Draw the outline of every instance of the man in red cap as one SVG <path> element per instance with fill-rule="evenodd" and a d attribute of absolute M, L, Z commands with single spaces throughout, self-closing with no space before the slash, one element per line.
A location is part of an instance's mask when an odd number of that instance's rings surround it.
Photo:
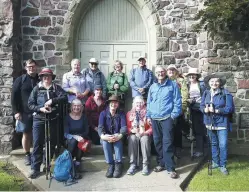
<path fill-rule="evenodd" d="M 30 110 L 34 112 L 33 115 L 33 148 L 31 168 L 32 170 L 31 174 L 28 176 L 33 179 L 38 177 L 40 173 L 40 166 L 42 162 L 43 158 L 43 147 L 45 135 L 45 114 L 49 114 L 50 124 L 51 128 L 50 129 L 50 133 L 51 143 L 50 154 L 52 158 L 54 151 L 56 143 L 56 127 L 57 121 L 56 116 L 58 113 L 58 108 L 55 106 L 58 104 L 67 103 L 67 95 L 65 91 L 58 85 L 52 82 L 56 78 L 52 70 L 48 68 L 44 68 L 39 74 L 41 81 L 32 91 L 28 101 L 28 106 Z"/>

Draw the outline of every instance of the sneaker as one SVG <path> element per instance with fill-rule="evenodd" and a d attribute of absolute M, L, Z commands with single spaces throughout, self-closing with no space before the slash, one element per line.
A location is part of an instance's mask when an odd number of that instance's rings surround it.
<path fill-rule="evenodd" d="M 113 177 L 114 169 L 114 165 L 113 164 L 109 164 L 109 166 L 106 173 L 106 177 L 108 178 L 112 178 Z"/>
<path fill-rule="evenodd" d="M 31 165 L 31 154 L 27 154 L 25 157 L 25 165 L 27 166 Z"/>
<path fill-rule="evenodd" d="M 196 152 L 192 155 L 196 158 L 198 158 L 203 156 L 203 153 L 201 152 Z"/>
<path fill-rule="evenodd" d="M 142 171 L 142 175 L 143 175 L 147 176 L 149 173 L 149 169 L 147 164 L 144 164 L 143 167 Z"/>
<path fill-rule="evenodd" d="M 136 171 L 136 165 L 135 164 L 131 164 L 127 172 L 127 175 L 134 175 Z"/>
<path fill-rule="evenodd" d="M 180 176 L 174 171 L 168 171 L 168 173 L 172 179 L 176 179 Z"/>
<path fill-rule="evenodd" d="M 224 167 L 220 167 L 221 174 L 222 172 L 224 175 L 228 175 L 229 173 L 226 167 L 222 166 Z"/>
<path fill-rule="evenodd" d="M 211 169 L 215 169 L 220 167 L 219 166 L 217 163 L 213 162 L 212 163 Z"/>
<path fill-rule="evenodd" d="M 32 170 L 28 177 L 28 178 L 35 179 L 40 175 L 40 171 Z"/>
<path fill-rule="evenodd" d="M 113 175 L 114 178 L 120 178 L 122 174 L 123 169 L 122 168 L 122 163 L 115 163 L 115 167 Z"/>

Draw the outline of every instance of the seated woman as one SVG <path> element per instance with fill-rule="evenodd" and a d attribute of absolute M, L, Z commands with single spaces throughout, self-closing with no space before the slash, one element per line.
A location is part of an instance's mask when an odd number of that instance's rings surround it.
<path fill-rule="evenodd" d="M 142 173 L 143 175 L 147 175 L 149 174 L 149 170 L 148 166 L 151 153 L 151 144 L 152 126 L 147 124 L 146 119 L 146 109 L 143 97 L 141 96 L 136 96 L 133 100 L 133 106 L 131 110 L 126 114 L 128 133 L 129 137 L 128 138 L 128 152 L 130 159 L 130 167 L 127 172 L 128 175 L 134 175 L 136 170 L 139 165 L 139 140 L 140 142 L 143 160 L 143 166 Z"/>
<path fill-rule="evenodd" d="M 94 95 L 90 96 L 87 100 L 85 106 L 86 113 L 88 120 L 90 130 L 89 131 L 89 135 L 92 141 L 95 145 L 100 145 L 100 138 L 98 134 L 98 125 L 99 117 L 100 113 L 104 110 L 105 104 L 104 100 L 102 96 L 102 86 L 100 85 L 96 85 L 94 89 Z"/>
<path fill-rule="evenodd" d="M 220 76 L 216 75 L 215 73 L 204 78 L 204 81 L 207 86 L 210 87 L 210 90 L 206 90 L 202 96 L 201 105 L 200 103 L 200 108 L 204 115 L 204 123 L 208 130 L 208 134 L 212 149 L 212 169 L 219 168 L 224 175 L 228 175 L 228 171 L 226 167 L 227 163 L 228 138 L 228 131 L 231 127 L 231 115 L 234 111 L 234 107 L 233 98 L 231 94 L 228 90 L 224 89 L 223 87 L 226 82 L 226 80 Z"/>
<path fill-rule="evenodd" d="M 105 158 L 106 161 L 109 166 L 107 170 L 106 177 L 108 178 L 115 177 L 113 178 L 118 178 L 121 176 L 122 172 L 122 167 L 123 145 L 122 138 L 127 132 L 127 131 L 125 115 L 122 111 L 119 110 L 119 101 L 118 96 L 113 95 L 109 97 L 108 103 L 109 107 L 105 110 L 101 112 L 99 120 L 98 131 L 100 137 L 102 142 Z M 115 157 L 115 161 L 113 158 L 113 147 L 114 149 Z"/>
<path fill-rule="evenodd" d="M 87 138 L 89 130 L 87 119 L 83 112 L 84 108 L 80 99 L 74 99 L 71 103 L 71 111 L 66 117 L 64 126 L 64 133 L 65 137 L 67 140 L 67 147 L 68 149 L 71 153 L 73 158 L 76 157 L 75 166 L 76 174 L 77 172 L 76 176 L 78 179 L 82 177 L 79 173 L 81 160 L 82 154 L 83 153 L 78 147 L 78 142 L 83 142 L 84 140 L 85 139 L 89 139 Z"/>
<path fill-rule="evenodd" d="M 123 68 L 123 64 L 121 61 L 117 60 L 116 60 L 114 64 L 114 71 L 109 74 L 107 80 L 108 95 L 115 95 L 119 96 L 119 98 L 122 102 L 123 103 L 121 104 L 124 105 L 125 95 L 128 90 L 129 85 L 128 80 L 128 79 L 125 73 L 122 72 Z M 123 108 L 125 106 L 123 106 L 122 107 Z"/>

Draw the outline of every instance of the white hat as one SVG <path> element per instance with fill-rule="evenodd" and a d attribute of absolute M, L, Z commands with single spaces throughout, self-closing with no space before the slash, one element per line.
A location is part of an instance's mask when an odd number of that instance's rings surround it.
<path fill-rule="evenodd" d="M 200 74 L 198 70 L 198 68 L 189 68 L 188 73 L 185 75 L 187 76 L 191 74 L 196 74 L 194 75 L 200 76 Z"/>
<path fill-rule="evenodd" d="M 139 57 L 137 61 L 144 60 L 146 61 L 145 57 Z"/>
<path fill-rule="evenodd" d="M 98 65 L 98 60 L 95 58 L 91 58 L 89 61 L 89 63 L 97 63 Z"/>
<path fill-rule="evenodd" d="M 175 69 L 178 73 L 179 71 L 175 65 L 174 64 L 170 64 L 167 68 L 166 70 L 173 69 Z"/>

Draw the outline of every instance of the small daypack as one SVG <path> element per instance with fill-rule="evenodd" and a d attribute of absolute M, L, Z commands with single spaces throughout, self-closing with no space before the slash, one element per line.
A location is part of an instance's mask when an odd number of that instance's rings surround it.
<path fill-rule="evenodd" d="M 54 168 L 53 177 L 55 179 L 60 182 L 64 182 L 66 185 L 75 181 L 75 170 L 73 161 L 71 153 L 67 150 L 63 150 L 65 151 L 56 159 Z"/>

